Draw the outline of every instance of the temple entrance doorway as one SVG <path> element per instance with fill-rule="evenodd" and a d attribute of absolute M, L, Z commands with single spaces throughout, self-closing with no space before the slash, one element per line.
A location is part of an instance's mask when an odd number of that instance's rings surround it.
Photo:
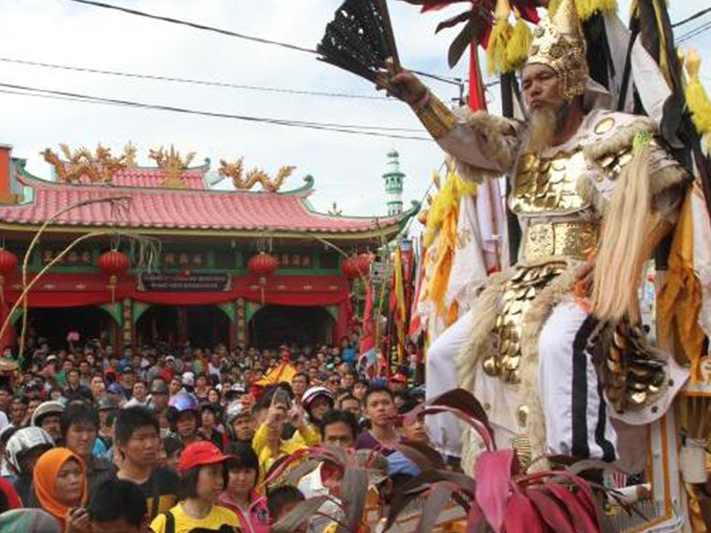
<path fill-rule="evenodd" d="M 307 345 L 315 346 L 332 343 L 335 320 L 327 310 L 321 307 L 282 306 L 277 305 L 267 305 L 256 312 L 249 324 L 249 345 L 261 348 L 275 348 L 283 344 L 295 343 L 300 346 Z"/>
<path fill-rule="evenodd" d="M 184 306 L 154 305 L 140 316 L 136 325 L 136 337 L 139 344 L 155 345 L 161 343 L 173 346 L 189 342 L 192 347 L 201 348 L 212 348 L 221 343 L 229 346 L 230 329 L 231 325 L 230 321 L 223 311 L 216 306 Z"/>
<path fill-rule="evenodd" d="M 68 333 L 75 332 L 79 334 L 79 339 L 74 340 L 75 344 L 81 344 L 94 339 L 102 339 L 104 344 L 113 342 L 116 325 L 115 321 L 107 311 L 97 306 L 83 306 L 79 307 L 45 308 L 35 307 L 28 309 L 28 319 L 26 337 L 33 337 L 35 341 L 40 336 L 45 339 L 53 349 L 68 347 Z M 22 329 L 22 317 L 20 316 L 15 324 L 18 340 Z"/>

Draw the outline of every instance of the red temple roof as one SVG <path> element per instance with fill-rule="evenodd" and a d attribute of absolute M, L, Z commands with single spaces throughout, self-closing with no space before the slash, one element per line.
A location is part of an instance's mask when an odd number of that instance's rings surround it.
<path fill-rule="evenodd" d="M 350 217 L 321 214 L 312 210 L 306 198 L 312 193 L 313 178 L 306 177 L 307 185 L 295 191 L 278 193 L 235 191 L 214 191 L 206 188 L 204 177 L 207 167 L 187 170 L 180 175 L 186 187 L 181 189 L 161 187 L 166 177 L 162 170 L 135 168 L 119 171 L 111 184 L 72 184 L 51 182 L 31 176 L 24 169 L 24 161 L 16 160 L 18 183 L 32 189 L 31 201 L 23 204 L 0 206 L 0 223 L 35 226 L 43 223 L 60 208 L 85 200 L 118 197 L 126 198 L 126 209 L 116 209 L 108 202 L 76 208 L 58 218 L 52 226 L 97 227 L 113 226 L 149 230 L 218 230 L 232 232 L 268 230 L 276 231 L 350 234 L 375 233 L 394 233 L 417 209 L 412 210 L 402 215 L 386 217 Z"/>

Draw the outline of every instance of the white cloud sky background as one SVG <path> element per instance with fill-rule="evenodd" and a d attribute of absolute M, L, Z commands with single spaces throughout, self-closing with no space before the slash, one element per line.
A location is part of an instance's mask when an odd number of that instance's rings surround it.
<path fill-rule="evenodd" d="M 407 174 L 404 197 L 407 206 L 411 199 L 421 199 L 443 157 L 435 143 L 367 137 L 162 112 L 0 94 L 0 143 L 13 144 L 15 157 L 28 158 L 31 172 L 47 178 L 51 172 L 38 153 L 63 141 L 73 147 L 102 143 L 118 151 L 129 139 L 139 147 L 139 161 L 147 164 L 148 149 L 173 144 L 183 153 L 197 151 L 197 162 L 208 156 L 216 170 L 220 157 L 231 160 L 244 155 L 247 167 L 258 166 L 274 174 L 281 165 L 296 164 L 297 174 L 288 181 L 284 189 L 297 188 L 306 173 L 315 176 L 317 192 L 310 198 L 317 209 L 326 211 L 335 200 L 346 215 L 377 215 L 386 212 L 383 179 L 387 152 L 394 147 L 400 152 L 402 170 Z M 158 75 L 201 79 L 231 83 L 370 95 L 375 94 L 368 82 L 316 60 L 310 55 L 61 0 L 3 0 L 0 4 L 0 57 Z M 130 79 L 36 68 L 0 62 L 0 82 L 210 111 L 298 120 L 394 127 L 420 128 L 417 120 L 405 106 L 394 101 L 357 100 L 269 93 Z M 340 0 L 110 0 L 115 4 L 314 48 Z M 392 17 L 403 64 L 414 69 L 467 78 L 467 60 L 450 72 L 447 66 L 447 48 L 455 34 L 451 31 L 434 36 L 434 28 L 444 17 L 458 13 L 456 6 L 441 12 L 423 15 L 412 5 L 390 1 Z M 683 44 L 698 48 L 704 60 L 702 76 L 711 90 L 711 30 Z M 672 1 L 671 18 L 676 22 L 709 5 L 708 0 Z M 433 82 L 430 87 L 446 101 L 459 95 L 457 87 Z M 680 33 L 711 21 L 711 14 L 682 28 Z M 624 20 L 629 8 L 629 0 L 620 0 Z M 498 111 L 496 88 L 492 89 L 492 110 Z"/>

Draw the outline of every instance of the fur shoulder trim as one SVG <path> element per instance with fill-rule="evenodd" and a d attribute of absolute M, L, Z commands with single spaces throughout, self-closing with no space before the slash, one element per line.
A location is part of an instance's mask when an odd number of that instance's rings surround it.
<path fill-rule="evenodd" d="M 653 120 L 647 117 L 631 115 L 623 113 L 599 113 L 595 119 L 596 123 L 592 125 L 592 141 L 584 147 L 584 153 L 588 161 L 595 164 L 606 156 L 618 154 L 622 151 L 631 149 L 635 136 L 641 133 L 650 133 L 655 136 L 658 132 L 657 127 Z M 605 122 L 611 124 L 610 129 L 606 131 Z"/>
<path fill-rule="evenodd" d="M 456 109 L 455 113 L 459 119 L 466 123 L 478 137 L 481 145 L 481 151 L 500 168 L 509 169 L 513 167 L 516 156 L 515 144 L 509 141 L 517 136 L 520 125 L 514 121 L 492 115 L 483 111 L 472 111 L 466 107 Z M 455 159 L 458 173 L 466 179 L 479 183 L 488 177 L 498 177 L 498 174 L 485 171 L 458 159 Z"/>

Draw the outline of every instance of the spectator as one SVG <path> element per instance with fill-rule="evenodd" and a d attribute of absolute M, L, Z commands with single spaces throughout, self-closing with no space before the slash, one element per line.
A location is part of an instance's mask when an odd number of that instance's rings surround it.
<path fill-rule="evenodd" d="M 150 398 L 148 405 L 153 411 L 158 419 L 161 430 L 161 436 L 164 438 L 169 432 L 168 410 L 169 394 L 168 386 L 165 380 L 161 378 L 154 378 L 151 383 Z"/>
<path fill-rule="evenodd" d="M 160 447 L 159 425 L 154 413 L 145 407 L 136 406 L 125 408 L 118 412 L 115 425 L 115 444 L 119 467 L 117 475 L 118 479 L 134 482 L 140 489 L 147 502 L 150 520 L 174 507 L 178 500 L 179 478 L 173 471 L 156 465 Z"/>
<path fill-rule="evenodd" d="M 29 505 L 32 492 L 32 483 L 34 468 L 41 455 L 55 446 L 52 439 L 44 430 L 34 427 L 18 429 L 8 440 L 5 451 L 5 457 L 9 473 L 14 476 L 12 483 L 20 498 L 25 505 Z"/>
<path fill-rule="evenodd" d="M 287 485 L 279 487 L 268 492 L 268 510 L 270 518 L 272 524 L 275 524 L 284 517 L 298 505 L 306 499 L 297 487 Z M 294 529 L 292 533 L 307 533 L 309 525 L 307 520 Z"/>
<path fill-rule="evenodd" d="M 350 392 L 353 388 L 355 384 L 356 378 L 356 374 L 352 369 L 348 368 L 342 376 L 340 385 L 342 390 Z"/>
<path fill-rule="evenodd" d="M 358 430 L 357 420 L 352 414 L 344 411 L 331 410 L 325 414 L 321 424 L 322 444 L 347 449 L 354 449 Z M 329 495 L 337 499 L 340 495 L 340 483 L 343 477 L 343 472 L 324 462 L 319 465 L 314 471 L 303 477 L 299 483 L 299 489 L 307 499 L 313 498 L 324 495 Z M 326 501 L 319 509 L 320 516 L 314 517 L 310 525 L 310 531 L 314 533 L 321 533 L 334 518 L 342 517 L 342 507 L 334 501 Z"/>
<path fill-rule="evenodd" d="M 358 438 L 356 445 L 356 449 L 368 449 L 381 450 L 386 456 L 397 442 L 397 433 L 394 427 L 393 421 L 395 413 L 393 393 L 385 386 L 371 386 L 365 396 L 365 413 L 371 424 L 371 429 L 361 434 Z"/>
<path fill-rule="evenodd" d="M 320 425 L 320 430 L 323 444 L 338 447 L 345 449 L 355 449 L 355 445 L 358 434 L 358 422 L 354 415 L 347 411 L 331 410 L 326 413 L 323 418 Z"/>
<path fill-rule="evenodd" d="M 316 427 L 305 422 L 304 411 L 299 407 L 293 406 L 286 396 L 276 392 L 283 389 L 278 388 L 269 396 L 265 396 L 264 405 L 269 399 L 271 403 L 268 409 L 265 422 L 258 429 L 253 440 L 253 446 L 260 460 L 261 473 L 266 473 L 278 459 L 304 448 L 317 445 L 321 439 Z M 282 435 L 287 422 L 297 429 L 296 433 L 289 439 L 283 439 Z M 308 390 L 304 398 L 305 406 L 309 405 Z M 316 391 L 316 395 L 323 395 L 321 391 Z"/>
<path fill-rule="evenodd" d="M 397 373 L 390 378 L 390 387 L 393 393 L 394 394 L 398 394 L 404 392 L 407 387 L 407 380 L 406 376 L 400 373 Z"/>
<path fill-rule="evenodd" d="M 222 451 L 226 448 L 227 440 L 224 434 L 217 429 L 219 412 L 220 412 L 219 408 L 220 407 L 208 402 L 202 404 L 200 412 L 200 419 L 201 423 L 199 432 L 202 439 L 212 442 Z"/>
<path fill-rule="evenodd" d="M 29 399 L 23 395 L 19 395 L 12 400 L 10 410 L 10 425 L 15 428 L 23 428 L 27 423 L 27 418 Z"/>
<path fill-rule="evenodd" d="M 65 448 L 55 448 L 43 454 L 37 462 L 33 475 L 34 493 L 40 507 L 54 517 L 64 532 L 68 520 L 74 523 L 81 518 L 75 513 L 70 517 L 70 510 L 77 510 L 87 501 L 88 483 L 83 461 L 80 456 Z"/>
<path fill-rule="evenodd" d="M 88 512 L 91 533 L 142 533 L 147 531 L 148 523 L 147 504 L 143 491 L 133 482 L 121 480 L 109 480 L 98 488 L 88 507 Z"/>
<path fill-rule="evenodd" d="M 183 386 L 181 379 L 175 377 L 170 380 L 169 385 L 169 395 L 171 399 L 175 396 L 181 391 Z"/>
<path fill-rule="evenodd" d="M 66 373 L 66 377 L 67 381 L 64 393 L 68 400 L 85 400 L 90 402 L 93 400 L 91 392 L 88 388 L 80 383 L 80 374 L 78 369 L 71 367 Z"/>
<path fill-rule="evenodd" d="M 295 401 L 297 404 L 301 404 L 303 396 L 307 389 L 309 385 L 309 376 L 303 372 L 299 372 L 294 375 L 291 381 L 292 389 L 295 397 Z"/>
<path fill-rule="evenodd" d="M 151 529 L 156 533 L 165 533 L 169 531 L 188 532 L 199 528 L 211 531 L 218 531 L 224 526 L 238 528 L 239 522 L 235 513 L 214 503 L 226 485 L 227 471 L 225 464 L 231 457 L 225 455 L 209 441 L 191 443 L 183 452 L 178 469 L 181 476 L 181 489 L 183 500 L 166 513 L 158 515 L 151 524 Z"/>
<path fill-rule="evenodd" d="M 135 379 L 134 371 L 130 365 L 126 365 L 121 369 L 120 376 L 120 385 L 122 393 L 124 398 L 130 400 L 132 396 Z"/>
<path fill-rule="evenodd" d="M 164 439 L 163 444 L 165 452 L 165 467 L 172 471 L 176 472 L 184 448 L 181 442 L 176 439 Z"/>
<path fill-rule="evenodd" d="M 131 400 L 128 401 L 125 406 L 127 407 L 140 406 L 146 406 L 148 402 L 148 393 L 146 385 L 143 381 L 135 381 L 132 388 Z"/>
<path fill-rule="evenodd" d="M 234 511 L 239 519 L 241 529 L 246 532 L 257 533 L 269 533 L 270 525 L 266 499 L 255 491 L 259 476 L 259 463 L 257 455 L 249 445 L 244 443 L 231 444 L 228 450 L 229 454 L 235 458 L 227 462 L 229 477 L 227 485 L 219 500 L 220 504 Z"/>
<path fill-rule="evenodd" d="M 125 403 L 125 399 L 123 391 L 119 383 L 111 383 L 107 389 L 107 397 L 113 401 L 120 406 Z"/>
<path fill-rule="evenodd" d="M 362 415 L 361 403 L 356 397 L 351 394 L 345 394 L 339 399 L 338 403 L 338 407 L 340 410 L 349 412 L 355 416 L 358 421 Z"/>
<path fill-rule="evenodd" d="M 254 417 L 250 408 L 245 403 L 240 400 L 235 400 L 227 409 L 225 420 L 226 430 L 227 434 L 233 442 L 239 442 L 251 444 L 253 438 L 255 433 L 255 424 Z"/>
<path fill-rule="evenodd" d="M 113 445 L 114 427 L 114 423 L 116 415 L 119 409 L 119 404 L 109 397 L 106 397 L 101 399 L 98 403 L 99 429 L 97 438 L 102 441 L 106 449 L 110 449 Z"/>
<path fill-rule="evenodd" d="M 197 399 L 191 394 L 187 392 L 181 392 L 170 400 L 169 407 L 169 418 L 172 433 L 166 439 L 178 439 L 185 448 L 190 444 L 202 440 L 198 431 L 199 425 L 199 407 Z"/>
<path fill-rule="evenodd" d="M 329 389 L 322 387 L 311 387 L 304 395 L 302 402 L 302 407 L 307 412 L 309 421 L 317 431 L 323 417 L 328 410 L 333 409 L 335 403 L 334 396 Z"/>
<path fill-rule="evenodd" d="M 353 395 L 362 403 L 364 402 L 365 396 L 369 386 L 367 380 L 363 379 L 358 379 L 355 383 L 353 389 Z"/>
<path fill-rule="evenodd" d="M 326 387 L 334 397 L 338 394 L 339 389 L 341 385 L 341 378 L 337 373 L 333 373 L 329 375 L 326 383 Z"/>
<path fill-rule="evenodd" d="M 40 404 L 33 414 L 31 421 L 32 426 L 41 428 L 47 432 L 53 440 L 55 445 L 62 446 L 61 424 L 60 426 L 61 415 L 64 410 L 64 405 L 56 401 L 48 401 Z"/>
<path fill-rule="evenodd" d="M 102 375 L 99 374 L 92 376 L 89 386 L 92 398 L 94 402 L 100 401 L 106 394 L 106 384 Z"/>
<path fill-rule="evenodd" d="M 83 460 L 83 469 L 88 480 L 88 494 L 92 495 L 98 486 L 108 479 L 115 476 L 115 467 L 104 459 L 95 457 L 93 453 L 98 434 L 99 420 L 97 412 L 90 406 L 83 404 L 70 404 L 61 415 L 61 427 L 63 440 L 67 448 Z"/>

